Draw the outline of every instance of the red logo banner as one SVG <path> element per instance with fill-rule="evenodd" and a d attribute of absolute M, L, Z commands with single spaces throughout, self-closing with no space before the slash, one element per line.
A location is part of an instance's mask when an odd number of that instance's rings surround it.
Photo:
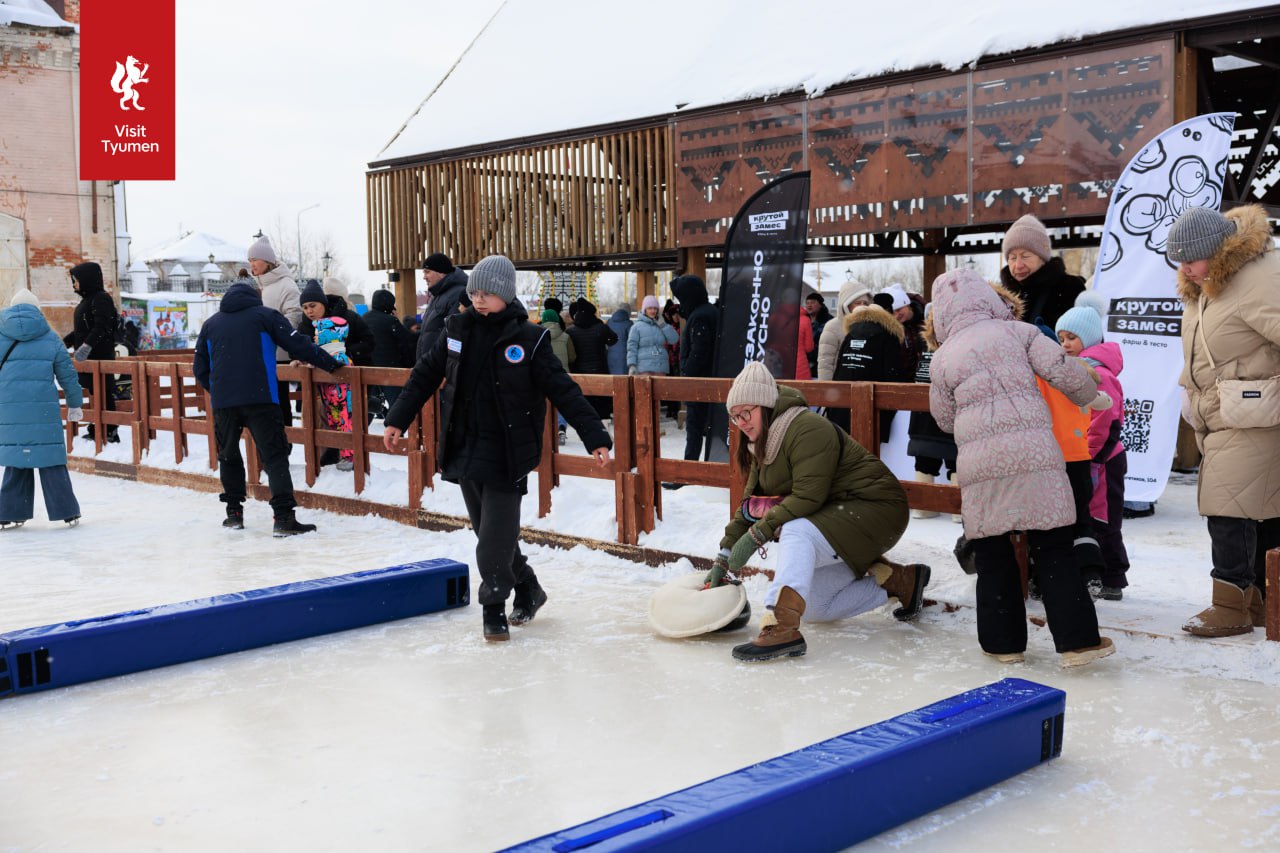
<path fill-rule="evenodd" d="M 124 6 L 104 0 L 88 0 L 81 5 L 80 38 L 80 167 L 82 180 L 174 180 L 175 173 L 175 0 L 135 0 Z"/>

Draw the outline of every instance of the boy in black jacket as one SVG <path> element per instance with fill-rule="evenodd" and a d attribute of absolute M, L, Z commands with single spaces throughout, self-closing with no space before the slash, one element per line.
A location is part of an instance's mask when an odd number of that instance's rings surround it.
<path fill-rule="evenodd" d="M 443 479 L 460 485 L 477 541 L 476 560 L 481 582 L 477 597 L 483 608 L 484 638 L 490 641 L 506 641 L 509 636 L 505 602 L 515 590 L 509 624 L 524 625 L 548 599 L 519 547 L 520 505 L 527 488 L 527 477 L 541 457 L 547 398 L 571 423 L 602 468 L 610 463 L 611 440 L 601 421 L 552 351 L 547 330 L 529 322 L 527 311 L 516 298 L 516 270 L 508 258 L 494 254 L 476 264 L 466 284 L 473 309 L 447 318 L 441 335 L 419 360 L 397 401 L 385 418 L 384 445 L 394 451 L 405 429 L 442 383 L 440 461 Z"/>

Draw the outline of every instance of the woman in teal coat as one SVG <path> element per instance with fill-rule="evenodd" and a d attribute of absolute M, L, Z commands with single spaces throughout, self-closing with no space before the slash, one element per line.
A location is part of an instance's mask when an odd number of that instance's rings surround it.
<path fill-rule="evenodd" d="M 67 466 L 64 432 L 55 380 L 65 393 L 69 420 L 81 420 L 82 392 L 74 365 L 61 339 L 52 330 L 40 311 L 37 299 L 24 287 L 13 298 L 11 306 L 0 315 L 0 456 L 0 465 L 5 468 L 0 488 L 0 528 L 18 527 L 33 517 L 34 495 L 34 473 L 38 468 L 49 520 L 77 523 L 81 510 L 73 492 Z"/>
<path fill-rule="evenodd" d="M 736 647 L 732 653 L 738 660 L 757 661 L 804 654 L 807 646 L 797 627 L 806 611 L 811 622 L 849 618 L 881 605 L 892 595 L 901 603 L 894 616 L 905 621 L 918 615 L 930 573 L 928 566 L 892 564 L 882 556 L 898 542 L 908 523 L 906 494 L 891 470 L 839 428 L 810 410 L 801 393 L 791 388 L 778 386 L 761 362 L 751 362 L 737 376 L 726 401 L 731 423 L 743 432 L 740 462 L 749 469 L 744 503 L 727 526 L 708 584 L 715 586 L 740 569 L 753 553 L 777 539 L 778 559 L 759 636 L 750 643 Z"/>

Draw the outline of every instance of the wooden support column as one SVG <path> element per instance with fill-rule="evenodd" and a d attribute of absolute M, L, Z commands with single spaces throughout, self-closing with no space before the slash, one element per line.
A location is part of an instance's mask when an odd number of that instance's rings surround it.
<path fill-rule="evenodd" d="M 1186 45 L 1183 37 L 1179 36 L 1174 58 L 1174 81 L 1173 120 L 1175 124 L 1191 118 L 1198 114 L 1198 50 Z"/>
<path fill-rule="evenodd" d="M 939 230 L 924 231 L 923 266 L 923 295 L 926 302 L 932 301 L 932 282 L 946 271 L 946 256 L 941 253 L 943 238 L 943 232 Z"/>
<path fill-rule="evenodd" d="M 696 275 L 706 281 L 706 250 L 701 248 L 682 248 L 677 250 L 677 270 L 682 274 L 691 274 Z"/>
<path fill-rule="evenodd" d="M 641 270 L 636 273 L 637 279 L 636 307 L 638 308 L 645 296 L 652 295 L 656 295 L 656 274 L 651 270 Z"/>
<path fill-rule="evenodd" d="M 399 270 L 399 280 L 394 283 L 395 302 L 398 314 L 401 316 L 418 313 L 416 292 L 418 283 L 421 279 L 421 271 L 414 269 Z"/>

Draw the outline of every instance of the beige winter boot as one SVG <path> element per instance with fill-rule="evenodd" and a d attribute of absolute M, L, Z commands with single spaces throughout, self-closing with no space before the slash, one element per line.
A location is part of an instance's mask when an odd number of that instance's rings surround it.
<path fill-rule="evenodd" d="M 939 512 L 920 509 L 913 509 L 911 512 L 911 518 L 922 519 L 933 518 L 939 516 Z M 935 484 L 935 477 L 924 472 L 916 471 L 914 476 L 916 482 L 924 484 Z"/>
<path fill-rule="evenodd" d="M 1250 611 L 1250 595 L 1236 585 L 1226 581 L 1213 579 L 1212 605 L 1199 613 L 1182 626 L 1183 630 L 1196 636 L 1209 637 L 1223 637 L 1251 633 L 1254 626 Z"/>
<path fill-rule="evenodd" d="M 795 657 L 804 655 L 808 648 L 798 629 L 806 605 L 804 599 L 791 587 L 783 586 L 771 614 L 767 611 L 761 622 L 761 632 L 752 642 L 735 647 L 732 651 L 733 658 L 741 661 L 752 662 L 766 661 L 785 656 Z"/>
<path fill-rule="evenodd" d="M 1068 651 L 1061 654 L 1061 664 L 1063 668 L 1085 665 L 1093 661 L 1111 655 L 1116 651 L 1113 641 L 1107 637 L 1101 637 L 1099 644 L 1089 647 Z"/>
<path fill-rule="evenodd" d="M 958 486 L 956 479 L 956 473 L 954 471 L 949 472 L 948 479 L 949 483 L 954 486 Z M 951 515 L 951 520 L 956 523 L 963 523 L 963 518 L 962 514 L 956 513 Z"/>
<path fill-rule="evenodd" d="M 1266 628 L 1265 607 L 1265 600 L 1261 591 L 1258 586 L 1254 585 L 1247 590 L 1246 595 L 1249 602 L 1248 608 L 1253 627 L 1258 628 Z"/>

